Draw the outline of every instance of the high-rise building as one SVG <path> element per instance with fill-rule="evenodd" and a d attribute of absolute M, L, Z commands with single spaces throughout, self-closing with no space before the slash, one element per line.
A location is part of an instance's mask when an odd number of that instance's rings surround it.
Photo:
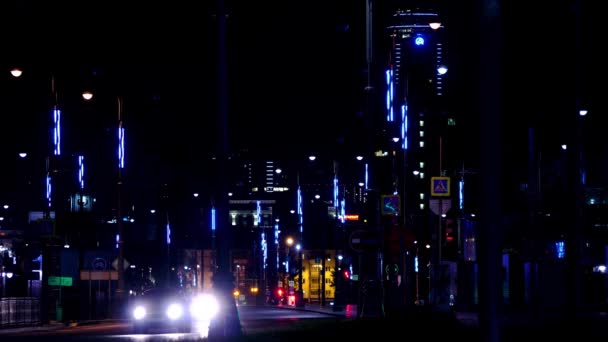
<path fill-rule="evenodd" d="M 387 18 L 384 37 L 387 57 L 384 71 L 385 81 L 384 86 L 385 106 L 384 110 L 385 128 L 381 137 L 382 143 L 375 156 L 382 161 L 382 173 L 392 175 L 380 184 L 382 210 L 380 219 L 384 228 L 384 247 L 385 263 L 392 269 L 406 268 L 425 275 L 421 278 L 428 279 L 429 283 L 409 283 L 405 285 L 406 296 L 395 295 L 402 288 L 397 285 L 398 274 L 387 275 L 388 279 L 395 279 L 391 288 L 394 293 L 391 303 L 397 303 L 404 298 L 410 298 L 408 303 L 427 301 L 438 304 L 448 297 L 445 284 L 438 284 L 439 273 L 443 266 L 442 252 L 446 241 L 442 228 L 447 220 L 442 215 L 448 212 L 454 201 L 451 182 L 456 166 L 453 160 L 458 157 L 448 152 L 456 122 L 448 109 L 447 97 L 448 89 L 446 80 L 448 76 L 447 49 L 448 38 L 444 19 L 436 9 L 411 8 L 396 10 Z M 397 203 L 398 210 L 393 211 L 385 207 L 385 203 Z M 413 278 L 413 273 L 405 274 L 405 278 Z M 419 268 L 414 265 L 432 265 Z"/>
<path fill-rule="evenodd" d="M 435 204 L 432 200 L 431 181 L 432 177 L 449 176 L 447 160 L 444 153 L 449 139 L 449 128 L 456 123 L 448 112 L 445 99 L 447 90 L 446 80 L 447 74 L 447 41 L 446 28 L 438 11 L 413 9 L 395 11 L 387 24 L 388 52 L 388 62 L 386 66 L 386 110 L 387 140 L 393 140 L 394 178 L 392 184 L 394 193 L 402 196 L 403 210 L 405 215 L 412 217 L 424 216 Z M 420 234 L 428 233 L 428 229 L 416 226 L 428 220 L 423 219 L 412 222 L 403 222 L 414 226 Z"/>

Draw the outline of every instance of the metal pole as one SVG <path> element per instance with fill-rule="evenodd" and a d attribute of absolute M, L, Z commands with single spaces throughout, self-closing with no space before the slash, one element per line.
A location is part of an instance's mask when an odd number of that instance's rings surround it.
<path fill-rule="evenodd" d="M 118 240 L 117 242 L 118 246 L 117 268 L 118 284 L 116 294 L 119 303 L 124 297 L 125 286 L 124 271 L 124 239 L 122 217 L 122 184 L 123 186 L 122 171 L 123 166 L 122 161 L 124 156 L 120 151 L 118 159 L 117 193 L 117 217 L 116 217 Z M 118 104 L 118 150 L 122 151 L 123 136 L 122 117 L 122 101 L 120 97 L 117 98 Z M 116 306 L 120 308 L 120 303 Z"/>
<path fill-rule="evenodd" d="M 479 319 L 481 331 L 481 339 L 488 342 L 501 341 L 500 324 L 501 318 L 499 307 L 502 299 L 501 286 L 501 250 L 500 246 L 503 228 L 503 223 L 501 194 L 495 190 L 496 184 L 502 182 L 502 153 L 498 152 L 503 146 L 501 139 L 503 96 L 502 82 L 503 78 L 502 70 L 503 41 L 500 0 L 482 0 L 479 27 L 479 34 L 481 50 L 479 75 L 480 131 L 481 199 L 479 227 L 478 233 L 480 254 L 479 263 Z"/>
<path fill-rule="evenodd" d="M 224 310 L 210 323 L 208 337 L 212 338 L 243 335 L 235 300 L 233 295 L 234 277 L 230 270 L 230 251 L 233 242 L 231 228 L 228 222 L 229 213 L 227 193 L 228 182 L 226 172 L 229 168 L 227 164 L 228 158 L 228 138 L 227 134 L 228 124 L 228 80 L 226 46 L 226 12 L 224 0 L 217 0 L 217 24 L 218 62 L 217 71 L 218 93 L 217 150 L 216 163 L 214 171 L 216 179 L 214 191 L 214 197 L 217 213 L 216 217 L 219 236 L 217 250 L 217 267 L 214 271 L 213 280 L 213 286 L 216 293 L 224 303 Z"/>

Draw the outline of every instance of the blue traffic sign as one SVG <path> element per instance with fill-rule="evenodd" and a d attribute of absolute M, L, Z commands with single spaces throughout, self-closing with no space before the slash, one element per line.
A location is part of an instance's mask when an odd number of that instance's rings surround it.
<path fill-rule="evenodd" d="M 431 180 L 431 196 L 435 196 L 448 197 L 450 196 L 450 177 L 432 177 Z"/>

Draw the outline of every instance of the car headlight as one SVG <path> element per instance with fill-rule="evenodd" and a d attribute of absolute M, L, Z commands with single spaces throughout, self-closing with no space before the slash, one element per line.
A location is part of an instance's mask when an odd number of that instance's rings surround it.
<path fill-rule="evenodd" d="M 209 294 L 202 294 L 193 298 L 190 307 L 191 315 L 200 320 L 208 320 L 214 317 L 218 313 L 219 309 L 219 305 L 216 299 L 213 295 Z"/>
<path fill-rule="evenodd" d="M 183 309 L 181 305 L 177 303 L 173 303 L 168 306 L 166 313 L 168 318 L 172 320 L 176 320 L 182 317 L 183 313 Z"/>
<path fill-rule="evenodd" d="M 146 310 L 145 307 L 141 306 L 136 306 L 132 313 L 135 320 L 140 320 L 144 318 L 146 314 Z"/>

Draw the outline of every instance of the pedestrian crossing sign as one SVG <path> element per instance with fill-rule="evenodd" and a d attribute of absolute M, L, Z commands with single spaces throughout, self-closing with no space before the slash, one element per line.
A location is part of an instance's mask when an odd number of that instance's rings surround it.
<path fill-rule="evenodd" d="M 450 177 L 431 177 L 431 196 L 448 197 L 450 196 Z"/>

